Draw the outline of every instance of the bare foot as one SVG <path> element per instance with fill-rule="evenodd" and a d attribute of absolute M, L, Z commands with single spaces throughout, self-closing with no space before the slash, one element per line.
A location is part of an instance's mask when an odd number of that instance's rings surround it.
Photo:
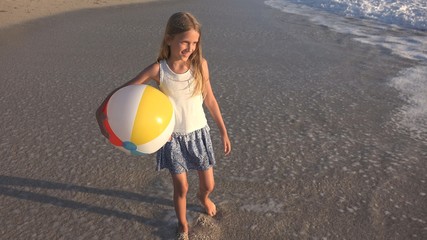
<path fill-rule="evenodd" d="M 188 232 L 179 232 L 181 233 L 177 233 L 176 239 L 179 240 L 189 240 Z"/>
<path fill-rule="evenodd" d="M 199 200 L 204 207 L 206 212 L 209 216 L 215 216 L 217 212 L 215 204 L 207 197 L 205 197 L 205 198 L 200 195 L 200 193 L 198 193 L 197 196 Z"/>
<path fill-rule="evenodd" d="M 178 223 L 178 233 L 187 233 L 187 235 L 189 230 L 188 223 L 182 224 L 183 223 Z"/>

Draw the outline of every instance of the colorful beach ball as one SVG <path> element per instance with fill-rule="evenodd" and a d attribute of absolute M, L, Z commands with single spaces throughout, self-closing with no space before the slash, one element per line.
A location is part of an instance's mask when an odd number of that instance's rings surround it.
<path fill-rule="evenodd" d="M 109 135 L 109 141 L 121 150 L 134 155 L 140 155 L 149 154 L 155 152 L 163 146 L 170 138 L 174 128 L 175 123 L 175 119 L 173 106 L 168 97 L 156 88 L 143 84 L 141 85 L 129 85 L 120 89 L 113 94 L 107 103 L 104 110 L 107 117 L 104 121 L 104 125 Z"/>

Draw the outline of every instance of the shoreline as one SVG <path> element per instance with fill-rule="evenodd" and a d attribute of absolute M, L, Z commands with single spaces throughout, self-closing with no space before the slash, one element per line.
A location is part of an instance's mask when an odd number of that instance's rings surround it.
<path fill-rule="evenodd" d="M 68 12 L 79 10 L 97 8 L 116 6 L 120 5 L 144 3 L 158 1 L 160 0 L 75 0 L 71 1 L 63 0 L 54 1 L 48 0 L 40 0 L 36 1 L 28 0 L 5 0 L 0 2 L 0 29 L 2 29 L 40 18 L 47 17 Z"/>

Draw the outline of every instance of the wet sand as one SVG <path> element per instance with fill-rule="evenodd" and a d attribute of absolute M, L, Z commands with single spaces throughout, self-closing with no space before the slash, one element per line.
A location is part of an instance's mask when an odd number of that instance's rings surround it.
<path fill-rule="evenodd" d="M 193 12 L 203 24 L 204 52 L 209 62 L 213 87 L 223 112 L 233 144 L 232 156 L 223 157 L 217 127 L 210 121 L 217 159 L 215 173 L 217 185 L 213 197 L 220 211 L 215 219 L 206 216 L 196 201 L 197 177 L 195 172 L 190 172 L 189 217 L 193 239 L 424 239 L 427 235 L 427 140 L 412 138 L 410 133 L 396 126 L 393 116 L 405 103 L 389 82 L 402 68 L 414 66 L 413 62 L 393 56 L 385 50 L 353 41 L 350 36 L 335 33 L 324 27 L 314 25 L 303 17 L 282 13 L 265 5 L 259 0 L 203 1 L 188 0 L 150 3 L 81 10 L 36 20 L 0 30 L 0 99 L 2 112 L 0 150 L 2 158 L 0 172 L 0 239 L 173 239 L 176 223 L 172 202 L 172 188 L 167 171 L 155 172 L 155 156 L 129 157 L 108 144 L 100 135 L 94 116 L 96 109 L 108 92 L 135 76 L 142 68 L 155 60 L 166 21 L 172 13 L 182 10 Z"/>

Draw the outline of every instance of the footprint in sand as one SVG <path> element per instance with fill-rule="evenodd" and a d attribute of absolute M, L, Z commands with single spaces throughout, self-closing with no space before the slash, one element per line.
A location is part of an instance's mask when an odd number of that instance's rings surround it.
<path fill-rule="evenodd" d="M 227 211 L 221 203 L 217 207 L 217 213 L 213 218 L 205 213 L 200 213 L 204 211 L 202 210 L 197 212 L 193 212 L 192 216 L 194 220 L 193 221 L 190 227 L 190 236 L 189 234 L 190 239 L 211 240 L 221 239 L 222 234 L 219 223 L 221 219 L 225 217 Z"/>
<path fill-rule="evenodd" d="M 221 233 L 220 229 L 218 225 L 217 220 L 209 216 L 204 214 L 200 214 L 195 220 L 192 227 L 191 228 L 190 235 L 190 239 L 211 240 L 213 240 L 220 239 Z"/>

